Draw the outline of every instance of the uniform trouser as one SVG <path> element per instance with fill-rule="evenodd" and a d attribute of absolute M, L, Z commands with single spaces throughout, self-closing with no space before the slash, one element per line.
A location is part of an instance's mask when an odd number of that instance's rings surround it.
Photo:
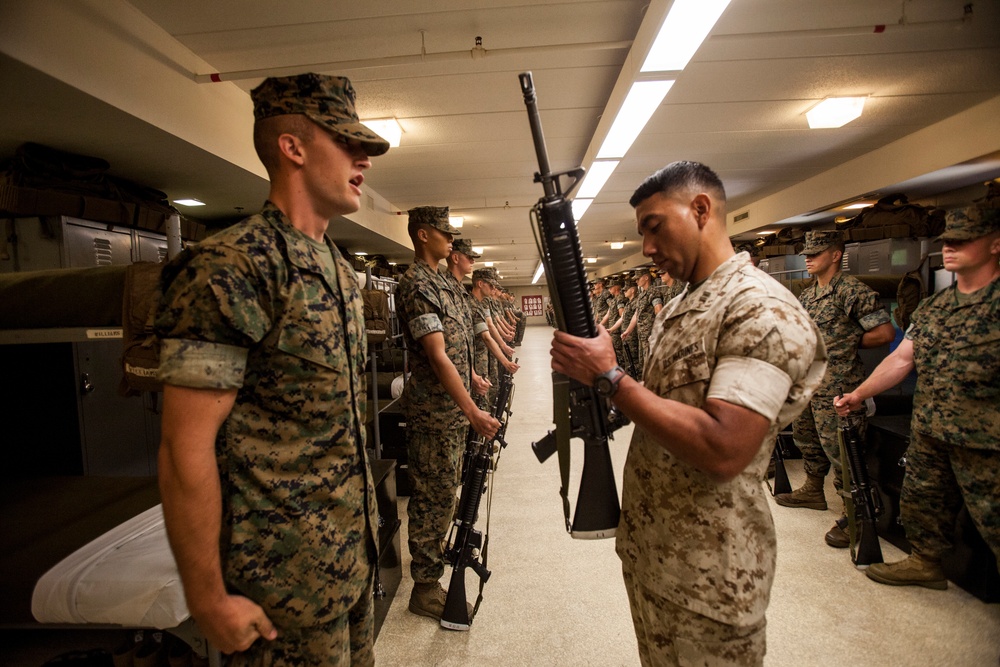
<path fill-rule="evenodd" d="M 766 649 L 766 618 L 749 626 L 733 626 L 716 621 L 676 605 L 646 588 L 635 575 L 623 567 L 623 573 L 639 650 L 642 667 L 688 666 L 711 667 L 756 667 L 762 665 Z"/>
<path fill-rule="evenodd" d="M 274 641 L 257 640 L 247 651 L 224 656 L 223 663 L 229 667 L 298 667 L 302 665 L 314 665 L 328 667 L 369 667 L 374 665 L 374 612 L 372 580 L 354 606 L 328 624 L 307 628 L 279 628 L 277 637 Z"/>
<path fill-rule="evenodd" d="M 518 320 L 515 329 L 515 342 L 520 343 L 522 342 L 525 329 L 526 325 L 526 316 L 525 316 Z"/>
<path fill-rule="evenodd" d="M 901 518 L 908 540 L 916 551 L 923 555 L 938 558 L 952 546 L 956 519 L 964 501 L 967 511 L 981 535 L 1000 564 L 1000 485 L 996 482 L 1000 468 L 1000 451 L 972 449 L 948 444 L 936 438 L 914 431 L 911 436 L 906 456 L 907 461 L 900 499 Z"/>
<path fill-rule="evenodd" d="M 635 375 L 636 379 L 641 379 L 643 374 L 642 359 L 639 349 L 638 336 L 638 331 L 634 331 L 630 334 L 629 338 L 623 341 L 623 345 L 628 347 L 634 365 Z"/>
<path fill-rule="evenodd" d="M 618 365 L 626 367 L 627 363 L 624 350 L 620 336 L 620 331 L 610 332 Z"/>
<path fill-rule="evenodd" d="M 492 386 L 488 391 L 485 402 L 487 407 L 481 408 L 490 412 L 491 406 L 495 404 L 496 398 L 498 392 L 499 372 L 499 367 L 500 361 L 490 353 L 489 362 L 488 378 Z"/>
<path fill-rule="evenodd" d="M 825 477 L 832 467 L 834 472 L 834 486 L 839 492 L 843 487 L 843 479 L 838 431 L 839 427 L 838 417 L 833 406 L 833 396 L 813 396 L 806 408 L 793 422 L 793 438 L 796 445 L 802 452 L 805 472 L 810 476 Z M 863 442 L 867 426 L 866 411 L 863 409 L 853 413 L 859 434 Z"/>
<path fill-rule="evenodd" d="M 649 358 L 650 353 L 649 348 L 649 341 L 648 336 L 641 336 L 640 334 L 639 339 L 640 361 L 640 366 L 644 374 L 645 361 Z"/>
<path fill-rule="evenodd" d="M 467 432 L 467 425 L 439 431 L 410 428 L 407 435 L 408 473 L 413 485 L 407 509 L 408 519 L 408 544 L 412 560 L 410 569 L 414 583 L 430 583 L 438 581 L 444 572 L 443 543 L 453 520 L 457 502 L 456 490 L 460 483 L 461 463 Z"/>

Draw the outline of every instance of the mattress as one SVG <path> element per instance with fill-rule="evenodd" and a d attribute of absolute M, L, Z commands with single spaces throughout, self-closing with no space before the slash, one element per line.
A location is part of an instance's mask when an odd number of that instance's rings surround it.
<path fill-rule="evenodd" d="M 161 505 L 157 505 L 130 519 L 83 546 L 48 570 L 35 585 L 31 607 L 33 616 L 40 622 L 79 624 L 91 623 L 166 629 L 180 625 L 189 615 L 176 565 L 168 544 Z"/>

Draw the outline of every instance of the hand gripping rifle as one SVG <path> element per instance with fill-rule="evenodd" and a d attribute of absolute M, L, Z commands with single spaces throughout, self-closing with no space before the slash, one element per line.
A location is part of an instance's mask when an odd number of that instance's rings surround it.
<path fill-rule="evenodd" d="M 868 468 L 863 456 L 863 443 L 852 416 L 840 417 L 839 435 L 845 486 L 849 485 L 850 495 L 845 500 L 849 531 L 852 560 L 858 566 L 866 566 L 871 564 L 884 562 L 876 529 L 877 518 L 882 514 L 883 508 L 878 491 L 870 479 Z"/>
<path fill-rule="evenodd" d="M 502 368 L 496 401 L 491 415 L 502 423 L 493 439 L 470 435 L 465 452 L 461 494 L 457 514 L 449 534 L 444 556 L 453 568 L 443 613 L 439 623 L 442 627 L 454 630 L 468 630 L 483 598 L 482 589 L 492 573 L 487 569 L 488 527 L 489 508 L 492 491 L 489 479 L 496 466 L 494 442 L 502 448 L 507 446 L 504 438 L 513 395 L 513 376 Z M 471 614 L 468 609 L 465 578 L 466 568 L 471 568 L 480 578 L 479 594 Z M 475 529 L 482 497 L 488 492 L 486 529 L 482 531 Z"/>
<path fill-rule="evenodd" d="M 573 538 L 595 539 L 613 536 L 619 520 L 620 508 L 608 443 L 613 431 L 627 421 L 622 417 L 612 417 L 607 403 L 594 389 L 557 373 L 553 373 L 554 420 L 556 428 L 531 446 L 541 463 L 558 450 L 561 476 L 561 493 L 567 530 Z M 558 328 L 575 336 L 593 338 L 597 332 L 589 297 L 581 247 L 570 201 L 566 198 L 579 183 L 584 173 L 583 167 L 559 173 L 551 173 L 540 120 L 531 73 L 526 71 L 519 76 L 539 166 L 533 181 L 543 184 L 544 195 L 531 210 L 531 217 L 541 260 L 548 280 Z M 568 492 L 571 436 L 584 440 L 584 463 L 574 518 L 570 523 Z M 564 175 L 573 181 L 564 192 L 560 183 Z"/>

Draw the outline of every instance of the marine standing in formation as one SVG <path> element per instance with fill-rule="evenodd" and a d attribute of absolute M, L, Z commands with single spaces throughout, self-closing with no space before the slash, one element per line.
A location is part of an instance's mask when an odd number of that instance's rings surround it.
<path fill-rule="evenodd" d="M 803 456 L 806 480 L 802 487 L 792 492 L 775 496 L 775 502 L 785 507 L 827 510 L 824 488 L 825 477 L 832 467 L 834 472 L 834 488 L 839 494 L 843 489 L 838 419 L 831 400 L 846 388 L 856 386 L 864 377 L 864 368 L 858 350 L 884 346 L 894 339 L 895 333 L 889 314 L 880 304 L 877 293 L 855 277 L 842 275 L 841 267 L 844 245 L 840 233 L 833 231 L 806 232 L 804 247 L 800 254 L 805 256 L 806 269 L 816 281 L 802 290 L 798 298 L 821 331 L 829 358 L 825 377 L 807 407 L 793 423 L 793 437 Z M 826 534 L 825 541 L 833 548 L 849 547 L 846 516 L 842 516 Z M 852 415 L 860 437 L 864 438 L 867 422 L 864 406 Z"/>
<path fill-rule="evenodd" d="M 489 413 L 478 407 L 470 392 L 485 394 L 488 388 L 485 382 L 473 387 L 473 345 L 471 318 L 462 288 L 456 281 L 438 271 L 437 265 L 451 253 L 453 236 L 460 233 L 448 223 L 448 207 L 425 206 L 409 210 L 408 232 L 415 249 L 415 259 L 398 284 L 396 294 L 397 309 L 410 357 L 411 374 L 403 393 L 407 426 L 407 448 L 409 473 L 413 486 L 408 505 L 408 544 L 411 555 L 411 574 L 414 584 L 408 608 L 413 613 L 440 619 L 447 594 L 438 582 L 444 571 L 443 544 L 454 515 L 461 472 L 461 461 L 469 425 L 480 435 L 493 438 L 500 425 Z"/>
<path fill-rule="evenodd" d="M 160 377 L 164 383 L 159 475 L 166 528 L 192 616 L 211 645 L 232 656 L 232 665 L 374 665 L 373 574 L 377 559 L 374 485 L 365 451 L 365 335 L 362 300 L 356 274 L 326 235 L 330 219 L 359 210 L 364 169 L 371 167 L 369 157 L 386 153 L 388 144 L 357 121 L 352 84 L 342 77 L 305 74 L 266 80 L 253 90 L 255 148 L 270 177 L 270 194 L 261 212 L 183 251 L 162 273 L 163 299 L 154 325 L 161 342 Z"/>
<path fill-rule="evenodd" d="M 913 551 L 904 561 L 870 565 L 865 575 L 882 584 L 923 586 L 934 589 L 947 589 L 947 581 L 941 567 L 941 556 L 952 547 L 956 517 L 963 503 L 974 523 L 1000 565 L 1000 418 L 1000 235 L 1000 209 L 972 207 L 948 211 L 945 231 L 941 236 L 944 268 L 955 273 L 955 284 L 923 300 L 915 313 L 900 345 L 854 390 L 833 402 L 839 415 L 860 408 L 864 400 L 901 383 L 915 368 L 917 375 L 906 467 L 900 500 L 901 519 Z"/>
<path fill-rule="evenodd" d="M 761 485 L 776 433 L 802 410 L 825 371 L 825 352 L 819 331 L 790 291 L 753 266 L 746 253 L 735 254 L 725 230 L 725 189 L 713 171 L 696 162 L 672 163 L 647 179 L 631 197 L 646 257 L 690 285 L 684 300 L 657 316 L 650 345 L 651 355 L 644 386 L 617 367 L 609 335 L 601 328 L 596 338 L 578 338 L 557 330 L 552 347 L 553 369 L 590 386 L 600 376 L 607 395 L 635 424 L 623 478 L 622 513 L 616 536 L 642 664 L 762 665 L 765 648 L 765 613 L 775 569 L 776 539 L 768 503 Z"/>

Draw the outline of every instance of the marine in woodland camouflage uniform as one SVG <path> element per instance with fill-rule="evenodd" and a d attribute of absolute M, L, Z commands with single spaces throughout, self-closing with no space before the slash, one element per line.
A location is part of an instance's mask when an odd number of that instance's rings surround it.
<path fill-rule="evenodd" d="M 824 379 L 807 407 L 793 423 L 793 438 L 802 452 L 807 479 L 803 487 L 793 492 L 774 496 L 779 505 L 824 510 L 828 507 L 823 494 L 823 480 L 832 467 L 834 472 L 834 487 L 839 493 L 843 488 L 838 418 L 833 405 L 833 397 L 850 387 L 857 386 L 864 378 L 864 367 L 858 350 L 885 345 L 896 336 L 889 314 L 880 303 L 876 292 L 853 276 L 843 275 L 839 268 L 844 245 L 841 235 L 834 231 L 806 232 L 804 247 L 800 254 L 807 257 L 807 267 L 816 279 L 800 293 L 799 299 L 822 333 L 829 359 Z M 827 544 L 840 548 L 849 546 L 845 517 L 827 534 Z M 866 412 L 862 408 L 851 415 L 851 421 L 863 439 L 867 424 Z"/>
<path fill-rule="evenodd" d="M 434 373 L 428 356 L 419 340 L 427 334 L 439 332 L 444 334 L 447 355 L 462 379 L 467 389 L 471 387 L 471 372 L 473 365 L 473 342 L 470 313 L 464 297 L 455 287 L 455 282 L 421 259 L 416 259 L 399 281 L 396 293 L 397 305 L 407 347 L 410 351 L 411 374 L 404 391 L 406 409 L 409 473 L 414 485 L 408 507 L 411 574 L 415 582 L 436 582 L 443 575 L 444 567 L 441 545 L 453 516 L 460 471 L 461 455 L 464 450 L 467 422 L 461 410 Z M 420 207 L 409 211 L 410 219 L 438 226 L 443 218 L 446 232 L 459 233 L 447 223 L 447 207 L 440 214 L 439 207 Z"/>
<path fill-rule="evenodd" d="M 373 665 L 372 579 L 376 558 L 374 486 L 365 451 L 365 335 L 362 301 L 356 275 L 324 232 L 328 219 L 292 220 L 270 200 L 259 213 L 187 249 L 163 269 L 163 298 L 154 324 L 161 343 L 160 379 L 165 383 L 160 479 L 168 531 L 193 614 L 210 641 L 225 652 L 240 651 L 228 660 L 236 665 Z M 271 199 L 286 203 L 295 185 L 291 170 L 315 175 L 314 152 L 335 156 L 344 191 L 350 190 L 347 179 L 371 165 L 366 156 L 384 153 L 389 145 L 359 124 L 353 107 L 354 93 L 347 78 L 310 74 L 265 80 L 253 93 L 259 154 L 272 178 Z M 216 614 L 204 610 L 198 599 L 215 591 L 214 577 L 199 565 L 215 547 L 219 549 L 225 592 L 250 599 Z M 280 131 L 293 133 L 307 154 L 293 170 L 276 156 L 267 156 Z M 317 208 L 331 217 L 358 209 L 359 191 Z M 221 534 L 215 537 L 195 524 L 208 519 L 221 499 Z M 196 460 L 190 457 L 206 432 L 216 432 L 214 447 Z M 217 462 L 221 498 L 212 498 L 211 469 L 201 467 L 205 461 Z M 197 520 L 183 513 L 191 503 Z M 253 614 L 252 602 L 261 607 L 264 616 Z M 190 541 L 203 534 L 208 543 Z"/>
<path fill-rule="evenodd" d="M 865 574 L 881 583 L 945 589 L 948 585 L 940 566 L 941 555 L 952 547 L 956 517 L 963 503 L 978 530 L 1000 563 L 1000 438 L 1000 224 L 1000 209 L 971 207 L 948 211 L 944 234 L 944 267 L 955 272 L 957 283 L 921 301 L 903 341 L 860 387 L 837 402 L 840 413 L 858 405 L 862 400 L 897 384 L 914 368 L 917 374 L 910 439 L 900 504 L 901 519 L 913 549 L 909 558 L 897 563 L 871 565 Z M 884 371 L 899 367 L 895 375 Z"/>
<path fill-rule="evenodd" d="M 473 360 L 472 320 L 463 286 L 428 263 L 428 257 L 436 264 L 451 252 L 451 236 L 459 232 L 448 223 L 448 208 L 425 206 L 409 210 L 409 232 L 417 253 L 414 262 L 400 279 L 396 292 L 397 309 L 410 357 L 411 374 L 403 393 L 407 423 L 407 446 L 409 473 L 413 486 L 408 505 L 408 544 L 412 559 L 410 569 L 414 584 L 409 607 L 411 612 L 440 618 L 445 593 L 437 582 L 444 573 L 443 544 L 453 518 L 469 419 L 478 430 L 488 422 L 494 434 L 499 424 L 475 405 L 471 396 Z M 434 366 L 430 352 L 438 334 L 442 337 L 447 369 Z"/>
<path fill-rule="evenodd" d="M 622 319 L 623 324 L 616 333 L 620 335 L 624 333 L 636 312 L 638 286 L 631 280 L 626 282 L 624 292 L 625 300 L 625 306 Z M 626 361 L 631 361 L 632 376 L 640 380 L 642 375 L 637 334 L 633 334 L 621 340 L 623 350 L 627 351 Z"/>
<path fill-rule="evenodd" d="M 594 289 L 592 295 L 593 309 L 595 321 L 599 323 L 603 321 L 608 309 L 607 298 L 609 294 L 606 290 L 606 281 L 602 278 L 596 278 L 594 282 Z"/>
<path fill-rule="evenodd" d="M 822 377 L 826 358 L 819 332 L 791 293 L 753 266 L 745 253 L 734 254 L 725 229 L 725 192 L 717 176 L 701 164 L 684 162 L 669 165 L 642 184 L 631 199 L 645 246 L 656 263 L 684 271 L 694 286 L 672 310 L 662 309 L 654 323 L 644 386 L 624 376 L 612 400 L 628 417 L 643 413 L 647 427 L 636 425 L 625 466 L 621 514 L 616 549 L 621 558 L 642 664 L 761 665 L 765 649 L 764 617 L 775 567 L 776 539 L 761 481 L 779 425 L 788 424 L 804 406 Z M 583 382 L 614 363 L 606 337 L 574 338 L 557 331 L 552 350 L 553 368 Z M 700 228 L 701 234 L 681 248 L 676 229 Z"/>
<path fill-rule="evenodd" d="M 651 275 L 649 269 L 640 269 L 638 275 L 640 291 L 636 306 L 637 316 L 636 329 L 640 350 L 640 367 L 643 373 L 649 353 L 649 339 L 651 335 L 653 322 L 663 304 L 662 298 L 659 290 L 651 288 Z"/>
<path fill-rule="evenodd" d="M 605 327 L 610 330 L 622 317 L 627 301 L 623 293 L 624 280 L 616 277 L 609 280 L 607 293 L 609 294 L 607 301 L 608 306 L 606 316 Z M 611 336 L 619 366 L 623 367 L 627 365 L 619 329 L 615 332 Z"/>
<path fill-rule="evenodd" d="M 495 386 L 496 382 L 490 374 L 489 351 L 485 342 L 482 337 L 483 332 L 488 333 L 488 327 L 486 323 L 486 314 L 483 307 L 465 288 L 456 276 L 448 274 L 448 277 L 455 281 L 463 294 L 471 316 L 471 326 L 473 337 L 473 369 L 480 376 L 487 379 Z M 473 251 L 471 241 L 467 239 L 456 239 L 453 243 L 453 252 L 459 252 L 472 259 L 477 259 L 482 256 Z M 474 395 L 473 397 L 480 408 L 486 410 L 490 410 L 489 395 Z"/>

